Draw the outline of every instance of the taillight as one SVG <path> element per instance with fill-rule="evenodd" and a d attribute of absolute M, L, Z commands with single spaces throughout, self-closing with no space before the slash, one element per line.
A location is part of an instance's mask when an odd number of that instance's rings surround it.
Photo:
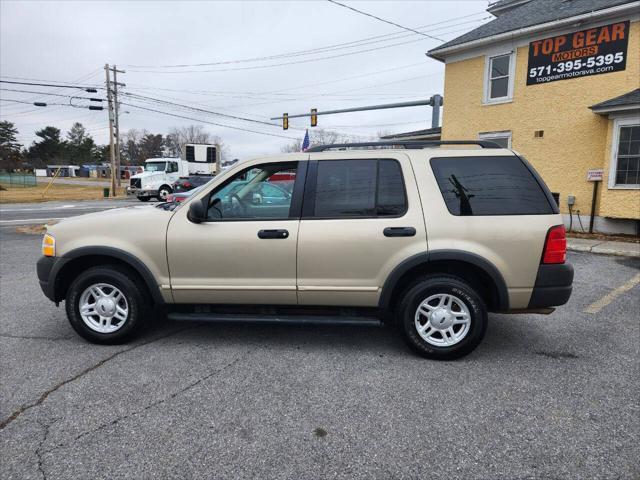
<path fill-rule="evenodd" d="M 547 234 L 542 259 L 542 264 L 560 264 L 565 262 L 566 258 L 566 233 L 564 225 L 558 225 L 550 228 Z"/>
<path fill-rule="evenodd" d="M 174 198 L 173 194 L 168 194 L 166 198 L 166 202 L 168 203 L 172 203 L 174 200 Z"/>

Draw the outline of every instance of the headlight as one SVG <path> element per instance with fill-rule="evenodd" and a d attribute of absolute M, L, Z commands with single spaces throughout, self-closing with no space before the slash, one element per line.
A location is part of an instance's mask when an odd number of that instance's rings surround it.
<path fill-rule="evenodd" d="M 42 253 L 44 256 L 53 257 L 55 256 L 55 239 L 51 234 L 46 233 L 43 238 L 42 243 Z"/>

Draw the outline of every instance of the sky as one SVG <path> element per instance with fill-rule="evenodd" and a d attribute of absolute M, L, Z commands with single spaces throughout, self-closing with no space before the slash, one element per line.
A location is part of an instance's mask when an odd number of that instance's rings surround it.
<path fill-rule="evenodd" d="M 340 1 L 344 4 L 402 26 L 391 25 L 327 1 L 150 1 L 0 1 L 0 76 L 1 80 L 104 87 L 106 62 L 126 71 L 117 78 L 127 85 L 121 89 L 121 133 L 132 128 L 165 134 L 173 127 L 200 124 L 213 135 L 221 137 L 229 149 L 231 158 L 245 158 L 279 152 L 283 146 L 303 137 L 309 125 L 309 118 L 292 119 L 286 132 L 269 117 L 307 112 L 316 107 L 319 111 L 416 100 L 443 93 L 444 64 L 425 56 L 425 52 L 490 20 L 486 1 Z M 91 111 L 86 108 L 72 108 L 68 104 L 88 105 L 87 101 L 67 97 L 105 96 L 104 89 L 90 95 L 79 89 L 28 86 L 0 83 L 0 119 L 14 122 L 19 131 L 19 141 L 28 147 L 33 141 L 35 131 L 51 124 L 66 133 L 73 122 L 80 121 L 99 144 L 108 143 L 107 111 Z M 415 107 L 320 116 L 317 127 L 362 139 L 375 138 L 379 132 L 390 133 L 430 128 L 431 107 Z M 9 101 L 43 101 L 60 105 L 41 107 Z M 66 95 L 60 97 L 10 91 L 6 89 L 28 90 Z M 162 100 L 208 111 L 196 111 L 158 102 Z M 253 121 L 245 121 L 216 114 L 232 115 Z M 159 111 L 193 119 L 165 115 Z M 424 32 L 419 34 L 401 27 Z"/>

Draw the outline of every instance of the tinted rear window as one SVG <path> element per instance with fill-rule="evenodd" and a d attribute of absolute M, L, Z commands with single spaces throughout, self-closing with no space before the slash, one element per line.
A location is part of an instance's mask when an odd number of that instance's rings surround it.
<path fill-rule="evenodd" d="M 462 216 L 483 215 L 525 215 L 550 214 L 554 212 L 542 188 L 526 165 L 518 157 L 512 156 L 486 157 L 451 157 L 431 159 L 431 165 L 448 210 L 454 215 Z"/>
<path fill-rule="evenodd" d="M 407 203 L 400 164 L 396 160 L 386 159 L 372 159 L 370 160 L 325 160 L 318 162 L 314 216 L 322 218 L 401 216 L 407 210 Z"/>

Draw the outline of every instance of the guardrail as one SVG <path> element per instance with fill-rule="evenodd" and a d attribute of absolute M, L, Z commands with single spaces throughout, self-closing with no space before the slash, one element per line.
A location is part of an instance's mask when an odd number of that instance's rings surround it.
<path fill-rule="evenodd" d="M 12 173 L 0 172 L 0 182 L 3 186 L 18 187 L 33 187 L 37 186 L 37 180 L 35 174 L 26 174 Z"/>

